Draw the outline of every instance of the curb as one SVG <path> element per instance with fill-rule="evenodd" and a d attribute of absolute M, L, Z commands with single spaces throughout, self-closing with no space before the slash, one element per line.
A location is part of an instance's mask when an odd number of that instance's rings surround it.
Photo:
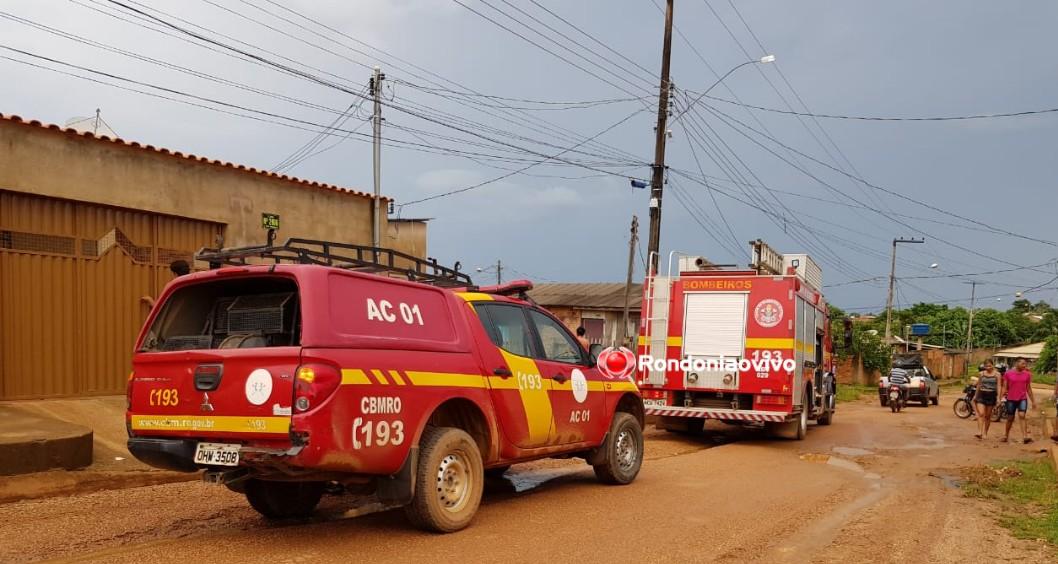
<path fill-rule="evenodd" d="M 69 424 L 52 424 L 46 433 L 18 437 L 14 442 L 0 441 L 0 476 L 18 475 L 44 471 L 58 468 L 69 470 L 84 468 L 92 464 L 93 452 L 93 432 L 90 428 Z"/>
<path fill-rule="evenodd" d="M 49 471 L 0 478 L 0 504 L 26 500 L 84 494 L 107 490 L 117 490 L 181 482 L 201 480 L 201 473 L 184 473 L 154 470 L 126 471 L 75 471 L 53 470 Z"/>

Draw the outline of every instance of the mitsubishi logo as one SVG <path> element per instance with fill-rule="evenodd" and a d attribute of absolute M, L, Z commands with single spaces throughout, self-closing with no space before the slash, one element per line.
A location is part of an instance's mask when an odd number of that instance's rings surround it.
<path fill-rule="evenodd" d="M 209 399 L 208 392 L 203 394 L 203 398 L 202 402 L 200 406 L 200 410 L 204 412 L 213 412 L 214 409 Z"/>

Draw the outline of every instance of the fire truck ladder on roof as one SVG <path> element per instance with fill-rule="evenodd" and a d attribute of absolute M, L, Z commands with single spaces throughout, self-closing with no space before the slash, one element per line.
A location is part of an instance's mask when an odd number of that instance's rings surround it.
<path fill-rule="evenodd" d="M 422 259 L 393 249 L 297 238 L 291 238 L 279 245 L 266 245 L 220 249 L 202 248 L 196 254 L 195 259 L 209 263 L 211 268 L 217 268 L 223 265 L 238 266 L 248 266 L 262 262 L 249 262 L 249 259 L 260 259 L 265 262 L 321 265 L 365 272 L 395 274 L 410 280 L 445 287 L 473 287 L 473 283 L 468 274 L 459 272 L 459 262 L 452 268 L 441 265 L 433 258 Z"/>

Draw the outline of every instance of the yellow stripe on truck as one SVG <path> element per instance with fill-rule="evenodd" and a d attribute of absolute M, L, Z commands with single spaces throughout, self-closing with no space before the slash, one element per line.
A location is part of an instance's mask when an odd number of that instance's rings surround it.
<path fill-rule="evenodd" d="M 671 347 L 678 347 L 682 346 L 683 342 L 682 336 L 668 336 L 666 339 L 666 346 Z M 637 342 L 639 346 L 644 346 L 648 344 L 647 337 L 643 336 L 639 336 Z"/>
<path fill-rule="evenodd" d="M 485 378 L 479 374 L 447 373 L 439 372 L 407 371 L 405 373 L 413 386 L 457 387 L 486 388 Z"/>
<path fill-rule="evenodd" d="M 149 431 L 154 430 L 168 430 L 214 432 L 285 434 L 289 432 L 290 424 L 290 417 L 217 416 L 171 415 L 132 415 L 131 420 L 131 426 L 133 430 Z"/>
<path fill-rule="evenodd" d="M 539 445 L 545 444 L 548 440 L 553 423 L 553 413 L 550 401 L 549 390 L 552 383 L 550 378 L 543 378 L 538 368 L 532 359 L 511 354 L 504 350 L 499 349 L 513 375 L 512 379 L 519 390 L 520 398 L 526 414 L 529 439 L 530 444 Z M 520 385 L 519 375 L 534 376 L 534 378 L 526 378 L 526 382 Z M 540 388 L 531 387 L 539 384 Z"/>
<path fill-rule="evenodd" d="M 746 338 L 745 343 L 745 348 L 758 349 L 794 349 L 794 339 L 790 338 Z"/>
<path fill-rule="evenodd" d="M 370 385 L 372 383 L 363 370 L 357 369 L 342 369 L 341 372 L 343 385 Z"/>

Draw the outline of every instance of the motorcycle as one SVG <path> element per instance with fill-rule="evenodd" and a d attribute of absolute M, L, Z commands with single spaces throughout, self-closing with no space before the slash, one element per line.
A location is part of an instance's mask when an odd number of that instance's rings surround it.
<path fill-rule="evenodd" d="M 902 410 L 906 403 L 906 394 L 905 387 L 898 384 L 891 384 L 888 389 L 888 404 L 894 414 Z"/>
<path fill-rule="evenodd" d="M 976 386 L 970 385 L 964 388 L 964 396 L 957 399 L 953 405 L 953 410 L 956 416 L 962 419 L 968 419 L 976 416 L 976 409 L 974 399 L 976 392 Z M 999 400 L 992 410 L 991 417 L 992 422 L 999 422 L 1009 416 L 1006 410 L 1005 401 L 1005 397 Z"/>
<path fill-rule="evenodd" d="M 953 405 L 953 410 L 956 416 L 962 419 L 968 419 L 975 416 L 976 412 L 973 401 L 976 391 L 976 385 L 970 385 L 963 389 L 964 396 L 956 399 Z"/>

